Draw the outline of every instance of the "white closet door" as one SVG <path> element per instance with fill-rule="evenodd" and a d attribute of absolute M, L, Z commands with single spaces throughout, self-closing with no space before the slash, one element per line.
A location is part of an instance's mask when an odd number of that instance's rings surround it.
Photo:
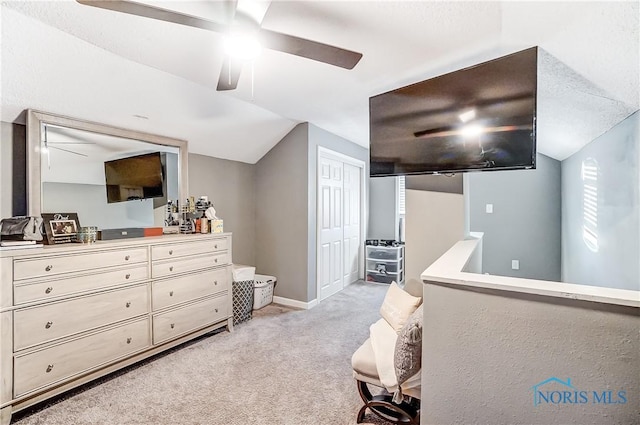
<path fill-rule="evenodd" d="M 343 232 L 344 272 L 343 283 L 345 286 L 357 280 L 359 269 L 360 231 L 360 215 L 361 217 L 360 202 L 361 196 L 360 189 L 361 185 L 360 178 L 361 169 L 351 164 L 344 163 L 343 169 L 344 171 L 343 187 L 344 195 L 344 210 L 343 219 L 344 225 Z"/>
<path fill-rule="evenodd" d="M 318 282 L 320 286 L 319 295 L 321 301 L 343 289 L 343 162 L 320 157 L 318 167 L 318 208 L 319 238 L 320 242 L 318 256 Z"/>

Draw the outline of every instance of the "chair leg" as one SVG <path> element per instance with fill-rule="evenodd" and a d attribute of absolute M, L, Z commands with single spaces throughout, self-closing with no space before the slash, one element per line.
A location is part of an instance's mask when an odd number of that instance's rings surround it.
<path fill-rule="evenodd" d="M 366 404 L 362 406 L 358 413 L 357 418 L 357 422 L 358 424 L 363 422 L 366 411 L 366 410 L 368 407 L 368 405 Z"/>
<path fill-rule="evenodd" d="M 420 425 L 420 404 L 418 399 L 410 403 L 403 400 L 399 405 L 392 401 L 393 396 L 389 394 L 372 395 L 366 383 L 362 381 L 356 380 L 360 395 L 365 404 L 359 411 L 357 417 L 357 423 L 362 423 L 367 407 L 376 415 L 382 419 L 398 425 Z"/>

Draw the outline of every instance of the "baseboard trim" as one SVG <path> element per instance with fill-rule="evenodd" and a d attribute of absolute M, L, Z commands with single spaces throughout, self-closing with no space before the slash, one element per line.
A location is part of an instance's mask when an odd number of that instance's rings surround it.
<path fill-rule="evenodd" d="M 282 305 L 306 310 L 310 309 L 314 307 L 318 304 L 317 299 L 308 302 L 304 302 L 287 298 L 277 296 L 273 296 L 273 301 L 274 303 Z"/>

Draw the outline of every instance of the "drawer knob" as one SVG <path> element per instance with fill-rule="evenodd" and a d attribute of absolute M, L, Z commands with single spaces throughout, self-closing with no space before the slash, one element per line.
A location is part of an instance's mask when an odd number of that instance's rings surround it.
<path fill-rule="evenodd" d="M 125 261 L 128 261 L 130 258 L 130 256 L 128 255 L 125 256 Z"/>
<path fill-rule="evenodd" d="M 216 279 L 214 282 L 214 286 L 215 284 L 217 287 L 218 282 Z"/>
<path fill-rule="evenodd" d="M 47 272 L 52 270 L 53 266 L 52 265 L 48 265 L 45 267 L 45 271 L 47 271 Z"/>
<path fill-rule="evenodd" d="M 174 292 L 175 291 L 170 291 L 169 294 L 171 296 L 173 296 Z"/>
<path fill-rule="evenodd" d="M 214 262 L 217 263 L 218 261 L 217 257 L 216 259 L 215 257 Z"/>
<path fill-rule="evenodd" d="M 218 313 L 218 308 L 215 308 L 215 313 Z"/>
<path fill-rule="evenodd" d="M 130 344 L 132 340 L 131 336 L 130 338 L 129 336 L 126 341 L 128 345 L 129 344 Z"/>
<path fill-rule="evenodd" d="M 174 267 L 172 266 L 170 266 L 169 269 L 169 271 L 173 271 Z"/>
<path fill-rule="evenodd" d="M 129 280 L 128 279 L 130 278 L 130 274 L 128 273 L 125 275 L 125 279 Z"/>
<path fill-rule="evenodd" d="M 52 327 L 53 323 L 52 321 L 48 321 L 45 325 L 45 328 L 48 329 Z"/>
<path fill-rule="evenodd" d="M 54 366 L 53 364 L 49 364 L 46 369 L 46 373 L 50 373 L 52 370 Z"/>
<path fill-rule="evenodd" d="M 45 293 L 48 294 L 52 292 L 53 291 L 53 287 L 48 287 L 47 289 L 46 287 Z"/>
<path fill-rule="evenodd" d="M 215 243 L 214 248 L 217 249 L 218 247 L 217 243 L 216 245 Z"/>
<path fill-rule="evenodd" d="M 173 254 L 173 250 L 169 250 L 168 254 L 169 252 L 169 255 L 171 255 Z"/>
<path fill-rule="evenodd" d="M 126 308 L 129 308 L 131 306 L 131 302 L 126 302 Z"/>
<path fill-rule="evenodd" d="M 174 329 L 175 325 L 176 324 L 172 323 L 170 325 L 171 329 Z"/>

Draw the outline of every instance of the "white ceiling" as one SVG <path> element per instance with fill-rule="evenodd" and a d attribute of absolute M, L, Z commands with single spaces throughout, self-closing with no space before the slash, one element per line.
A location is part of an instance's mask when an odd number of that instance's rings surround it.
<path fill-rule="evenodd" d="M 266 49 L 254 64 L 252 95 L 251 66 L 245 67 L 236 92 L 215 92 L 222 58 L 221 34 L 85 6 L 70 1 L 2 1 L 1 120 L 11 122 L 19 118 L 24 109 L 29 108 L 188 140 L 190 152 L 251 163 L 255 163 L 299 122 L 308 122 L 368 148 L 368 97 L 388 90 L 536 45 L 542 47 L 538 127 L 538 151 L 562 160 L 639 108 L 639 2 L 511 2 L 273 1 L 264 18 L 263 27 L 361 52 L 364 59 L 351 71 Z M 221 1 L 177 2 L 145 2 L 226 23 L 233 6 Z"/>

